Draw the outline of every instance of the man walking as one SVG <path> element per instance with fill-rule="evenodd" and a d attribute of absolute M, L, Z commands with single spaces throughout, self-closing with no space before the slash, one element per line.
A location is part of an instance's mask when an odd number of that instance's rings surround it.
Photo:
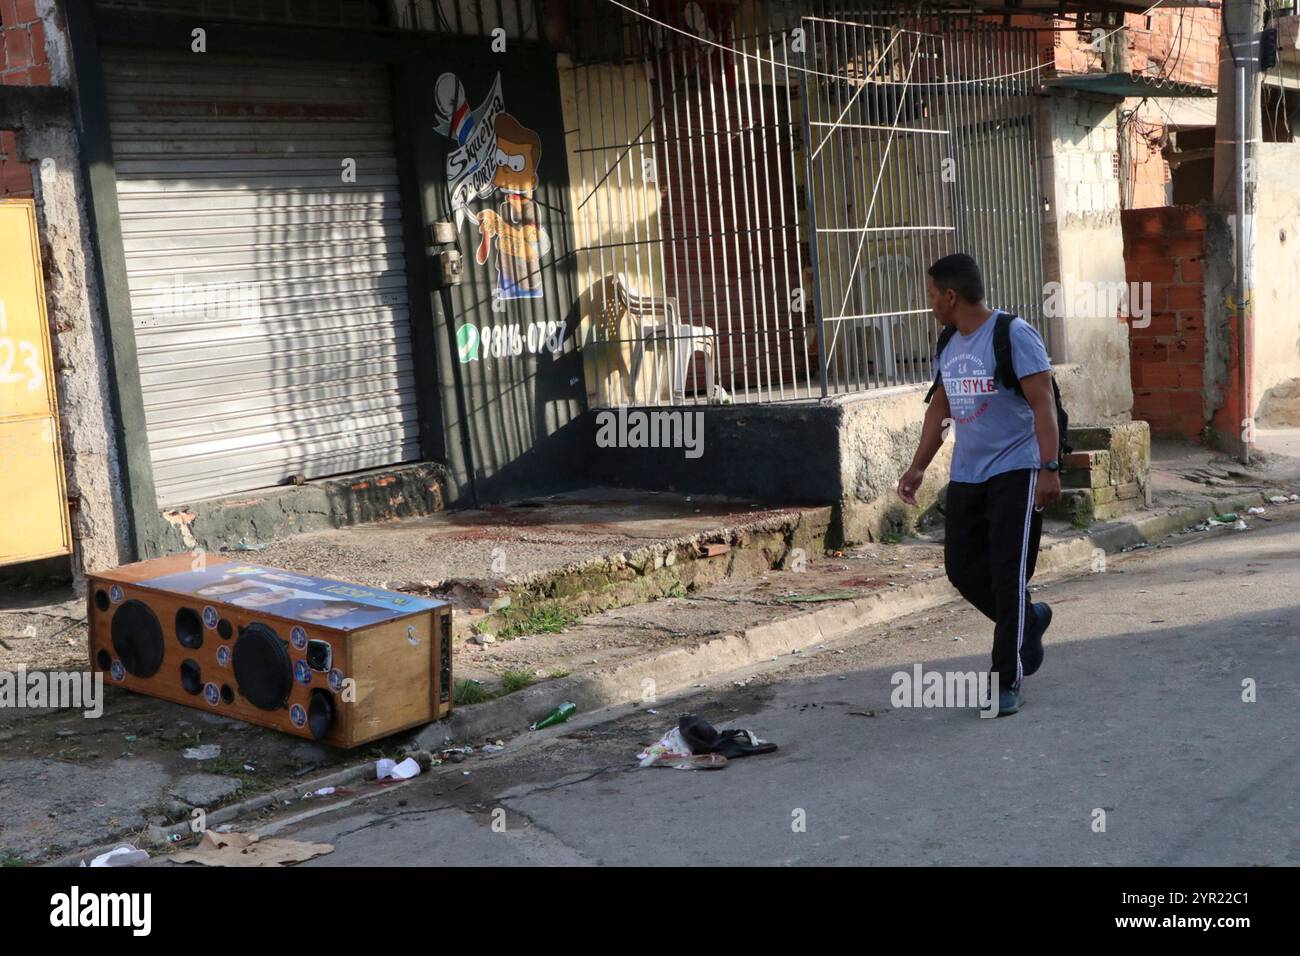
<path fill-rule="evenodd" d="M 1022 678 L 1037 671 L 1043 660 L 1042 638 L 1052 617 L 1047 603 L 1032 604 L 1026 587 L 1035 567 L 1041 531 L 1041 509 L 1060 499 L 1058 423 L 1050 361 L 1039 333 L 1020 317 L 1000 322 L 1009 332 L 1012 372 L 998 367 L 996 339 L 1001 311 L 985 306 L 982 274 L 972 256 L 957 254 L 943 257 L 928 269 L 927 286 L 931 310 L 942 325 L 952 330 L 941 337 L 934 387 L 914 460 L 898 482 L 898 495 L 913 506 L 926 469 L 942 445 L 945 424 L 953 422 L 955 442 L 946 502 L 945 569 L 949 579 L 967 601 L 995 623 L 992 669 L 999 677 L 998 716 L 1015 713 L 1022 704 Z"/>

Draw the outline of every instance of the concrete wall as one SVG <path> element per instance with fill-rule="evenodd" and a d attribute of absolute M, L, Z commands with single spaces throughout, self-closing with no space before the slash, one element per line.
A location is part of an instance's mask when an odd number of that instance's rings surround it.
<path fill-rule="evenodd" d="M 315 481 L 303 487 L 270 488 L 254 493 L 201 501 L 162 512 L 169 531 L 162 549 L 170 553 L 188 550 L 253 550 L 285 536 L 360 523 L 423 515 L 443 510 L 446 496 L 446 467 L 435 463 L 420 463 Z"/>
<path fill-rule="evenodd" d="M 46 275 L 47 309 L 51 326 L 66 476 L 74 542 L 73 573 L 116 566 L 130 554 L 129 520 L 123 496 L 109 384 L 108 353 L 94 276 L 96 267 L 76 136 L 70 110 L 42 115 L 36 110 L 25 114 L 21 127 L 0 135 L 0 150 L 4 155 L 0 179 L 7 195 L 23 195 L 34 196 Z M 0 0 L 6 56 L 0 78 L 5 85 L 71 87 L 71 74 L 63 15 L 52 0 Z"/>
<path fill-rule="evenodd" d="M 904 504 L 896 495 L 897 481 L 910 464 L 918 442 L 926 408 L 923 399 L 927 386 L 906 386 L 834 401 L 840 411 L 839 442 L 841 489 L 839 502 L 843 537 L 848 543 L 878 540 L 883 533 L 914 530 L 919 516 L 926 515 L 941 498 L 948 481 L 953 443 L 950 435 L 928 470 L 917 498 L 920 511 Z"/>
<path fill-rule="evenodd" d="M 689 459 L 679 449 L 609 448 L 590 455 L 592 483 L 689 493 L 719 494 L 771 504 L 828 504 L 837 506 L 837 533 L 847 544 L 879 539 L 882 534 L 914 529 L 918 518 L 935 505 L 948 481 L 951 445 L 947 443 L 930 467 L 918 498 L 921 511 L 905 506 L 895 495 L 896 482 L 912 461 L 925 411 L 923 386 L 906 386 L 828 400 L 683 409 L 678 413 L 702 416 L 704 440 L 701 457 Z M 595 414 L 588 416 L 590 448 L 595 451 Z"/>
<path fill-rule="evenodd" d="M 1257 221 L 1253 365 L 1255 413 L 1259 425 L 1300 425 L 1300 311 L 1296 310 L 1300 297 L 1300 183 L 1294 174 L 1300 159 L 1300 144 L 1263 143 L 1257 147 L 1259 204 Z"/>
<path fill-rule="evenodd" d="M 591 450 L 584 455 L 585 477 L 594 484 L 694 493 L 723 494 L 760 502 L 791 504 L 831 504 L 838 500 L 842 483 L 838 430 L 841 413 L 832 402 L 803 401 L 774 404 L 749 404 L 648 410 L 698 416 L 703 428 L 702 455 L 689 459 L 680 448 L 597 448 L 597 412 L 588 413 L 582 423 L 586 433 L 579 446 Z"/>
<path fill-rule="evenodd" d="M 1101 288 L 1126 282 L 1117 170 L 1117 110 L 1114 100 L 1094 100 L 1070 95 L 1047 99 L 1039 122 L 1040 138 L 1039 158 L 1046 207 L 1043 220 L 1044 280 L 1070 288 L 1083 281 Z M 1126 326 L 1112 312 L 1071 307 L 1066 314 L 1047 318 L 1053 360 L 1060 365 L 1058 377 L 1073 424 L 1104 424 L 1128 420 L 1133 405 Z"/>

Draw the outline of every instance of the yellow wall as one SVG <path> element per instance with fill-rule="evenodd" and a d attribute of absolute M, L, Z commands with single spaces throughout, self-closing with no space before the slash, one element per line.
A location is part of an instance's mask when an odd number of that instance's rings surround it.
<path fill-rule="evenodd" d="M 574 68 L 568 57 L 561 54 L 559 62 L 570 180 L 572 218 L 577 250 L 576 275 L 579 292 L 580 329 L 589 402 L 599 406 L 656 401 L 654 386 L 663 350 L 647 349 L 634 388 L 630 373 L 639 332 L 614 291 L 614 274 L 622 272 L 631 286 L 642 295 L 662 295 L 664 285 L 660 238 L 660 204 L 651 131 L 642 132 L 653 113 L 644 66 L 596 65 Z"/>
<path fill-rule="evenodd" d="M 31 200 L 0 200 L 0 322 L 0 565 L 70 553 L 71 545 L 48 325 L 45 309 L 34 209 Z"/>

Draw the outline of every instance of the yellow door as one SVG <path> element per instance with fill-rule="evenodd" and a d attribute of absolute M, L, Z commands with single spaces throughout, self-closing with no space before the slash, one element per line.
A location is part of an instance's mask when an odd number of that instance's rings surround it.
<path fill-rule="evenodd" d="M 0 565 L 71 553 L 71 539 L 63 470 L 49 331 L 45 309 L 34 203 L 30 200 L 0 200 Z"/>

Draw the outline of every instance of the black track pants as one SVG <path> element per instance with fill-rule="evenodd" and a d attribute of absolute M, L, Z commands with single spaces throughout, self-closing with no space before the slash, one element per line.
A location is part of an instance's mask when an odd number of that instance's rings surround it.
<path fill-rule="evenodd" d="M 999 674 L 1000 687 L 1007 690 L 1022 678 L 1020 651 L 1032 618 L 1027 585 L 1035 569 L 1041 531 L 1041 514 L 1033 510 L 1038 470 L 1027 469 L 1002 473 L 980 483 L 949 482 L 946 501 L 945 568 L 949 580 L 972 605 L 996 623 L 991 668 Z"/>

